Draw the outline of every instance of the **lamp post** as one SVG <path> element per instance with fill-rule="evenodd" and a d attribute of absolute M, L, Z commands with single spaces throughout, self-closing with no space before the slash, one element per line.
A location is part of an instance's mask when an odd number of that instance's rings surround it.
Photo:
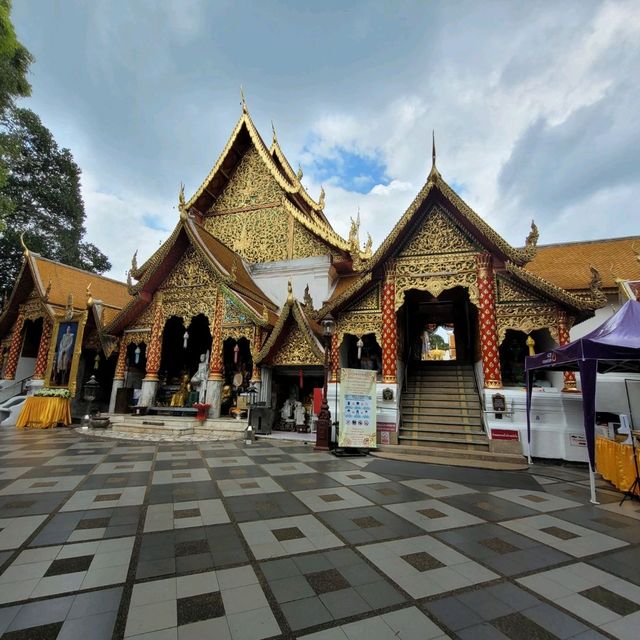
<path fill-rule="evenodd" d="M 327 391 L 331 344 L 331 339 L 335 329 L 335 321 L 329 313 L 322 321 L 325 348 L 324 374 L 322 404 L 318 416 L 316 434 L 315 450 L 329 450 L 331 427 L 331 416 L 327 399 Z"/>

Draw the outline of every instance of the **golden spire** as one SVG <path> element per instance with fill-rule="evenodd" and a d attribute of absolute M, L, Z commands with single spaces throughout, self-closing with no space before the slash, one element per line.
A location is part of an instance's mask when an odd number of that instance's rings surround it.
<path fill-rule="evenodd" d="M 436 155 L 435 136 L 435 132 L 436 131 L 432 130 L 432 169 L 433 171 L 436 167 Z"/>
<path fill-rule="evenodd" d="M 301 180 L 303 176 L 303 172 L 302 168 L 300 164 L 298 164 L 298 170 L 296 174 L 296 176 L 299 182 Z"/>
<path fill-rule="evenodd" d="M 65 319 L 70 321 L 73 317 L 73 294 L 69 293 L 65 309 Z"/>
<path fill-rule="evenodd" d="M 325 191 L 322 185 L 319 198 L 318 203 L 321 209 L 323 209 L 325 204 Z"/>
<path fill-rule="evenodd" d="M 362 257 L 364 258 L 362 259 L 367 259 L 371 258 L 372 254 L 372 239 L 370 233 L 367 233 L 367 241 L 366 241 Z"/>
<path fill-rule="evenodd" d="M 137 261 L 137 250 L 138 252 L 137 248 L 132 257 L 131 264 L 131 272 L 137 272 L 138 268 Z"/>
<path fill-rule="evenodd" d="M 269 320 L 269 316 L 267 307 L 263 303 L 262 308 L 262 317 L 267 323 Z"/>
<path fill-rule="evenodd" d="M 52 287 L 52 283 L 51 278 L 49 278 L 47 287 L 45 292 L 44 299 L 45 302 L 48 301 L 49 295 Z"/>
<path fill-rule="evenodd" d="M 526 239 L 526 245 L 534 247 L 536 246 L 539 238 L 539 231 L 533 219 L 531 222 L 531 230 L 529 234 Z"/>
<path fill-rule="evenodd" d="M 26 232 L 23 231 L 20 236 L 20 242 L 23 249 L 23 253 L 25 257 L 29 257 L 29 251 L 24 240 L 24 237 Z"/>
<path fill-rule="evenodd" d="M 303 300 L 305 305 L 306 311 L 310 313 L 314 311 L 313 302 L 313 300 L 310 294 L 309 289 L 309 285 L 307 284 L 304 291 L 304 296 Z"/>
<path fill-rule="evenodd" d="M 91 290 L 91 282 L 89 282 L 86 288 L 86 294 L 87 302 L 86 300 L 87 307 L 89 307 L 93 306 L 94 301 L 92 297 Z"/>
<path fill-rule="evenodd" d="M 241 100 L 242 110 L 244 114 L 247 114 L 248 112 L 246 101 L 242 85 L 240 87 Z"/>
<path fill-rule="evenodd" d="M 293 290 L 291 280 L 290 278 L 288 281 L 288 289 L 287 302 L 289 305 L 293 304 L 294 299 L 293 294 Z"/>
<path fill-rule="evenodd" d="M 435 136 L 435 132 L 436 131 L 432 130 L 432 165 L 431 170 L 428 177 L 428 181 L 436 181 L 440 176 L 439 172 L 436 166 L 436 155 Z"/>
<path fill-rule="evenodd" d="M 271 123 L 272 127 L 272 135 L 273 143 L 277 143 L 277 135 L 275 125 L 272 119 Z"/>

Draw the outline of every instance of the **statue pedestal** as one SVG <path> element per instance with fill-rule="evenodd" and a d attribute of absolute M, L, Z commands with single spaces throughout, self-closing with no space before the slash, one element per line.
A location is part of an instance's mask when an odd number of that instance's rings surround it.
<path fill-rule="evenodd" d="M 108 411 L 110 414 L 114 414 L 116 402 L 117 393 L 118 389 L 125 387 L 124 386 L 124 379 L 114 379 L 113 381 Z"/>
<path fill-rule="evenodd" d="M 206 402 L 211 405 L 209 412 L 209 418 L 220 418 L 221 404 L 221 400 L 222 380 L 208 380 L 206 390 Z"/>
<path fill-rule="evenodd" d="M 153 405 L 158 385 L 158 380 L 143 380 L 142 385 L 140 399 L 137 406 L 141 406 L 148 407 Z"/>

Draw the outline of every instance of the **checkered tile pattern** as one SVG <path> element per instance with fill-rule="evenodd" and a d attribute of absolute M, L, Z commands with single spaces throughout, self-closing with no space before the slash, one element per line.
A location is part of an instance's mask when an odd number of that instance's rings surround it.
<path fill-rule="evenodd" d="M 385 267 L 385 277 L 382 286 L 381 300 L 382 312 L 382 378 L 384 383 L 395 383 L 397 374 L 396 370 L 397 364 L 397 323 L 395 309 L 395 263 L 389 262 Z"/>
<path fill-rule="evenodd" d="M 495 303 L 496 299 L 494 278 L 492 264 L 492 258 L 490 254 L 478 254 L 476 257 L 478 268 L 477 280 L 479 293 L 479 309 L 478 320 L 482 358 L 484 383 L 485 387 L 498 388 L 502 387 L 500 361 L 498 347 L 498 341 Z"/>
<path fill-rule="evenodd" d="M 41 431 L 0 431 L 0 638 L 7 640 L 42 639 L 75 640 L 220 638 L 230 640 L 292 639 L 323 640 L 419 640 L 470 639 L 636 638 L 640 608 L 640 539 L 637 502 L 618 505 L 619 494 L 600 484 L 601 506 L 590 505 L 586 469 L 537 466 L 529 472 L 503 474 L 374 459 L 342 459 L 288 442 L 157 444 L 85 438 L 68 429 Z"/>

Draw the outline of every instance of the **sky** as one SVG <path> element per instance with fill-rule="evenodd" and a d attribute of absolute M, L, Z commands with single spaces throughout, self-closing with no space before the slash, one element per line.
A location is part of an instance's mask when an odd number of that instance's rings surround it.
<path fill-rule="evenodd" d="M 541 0 L 503 1 L 370 1 L 118 0 L 14 0 L 12 18 L 20 41 L 36 56 L 30 72 L 32 96 L 21 103 L 37 112 L 61 146 L 70 148 L 82 171 L 82 188 L 87 216 L 87 239 L 100 247 L 113 262 L 112 277 L 123 279 L 136 249 L 140 265 L 169 234 L 178 220 L 177 203 L 181 181 L 188 197 L 199 187 L 221 152 L 241 112 L 240 88 L 242 84 L 251 116 L 268 145 L 274 121 L 280 144 L 293 167 L 302 166 L 304 185 L 316 200 L 322 185 L 326 192 L 325 212 L 335 229 L 346 238 L 350 220 L 360 209 L 362 242 L 370 231 L 376 249 L 420 190 L 431 168 L 431 136 L 435 130 L 438 170 L 451 187 L 513 246 L 522 246 L 534 218 L 543 244 L 639 234 L 640 168 L 640 5 L 639 1 Z"/>

